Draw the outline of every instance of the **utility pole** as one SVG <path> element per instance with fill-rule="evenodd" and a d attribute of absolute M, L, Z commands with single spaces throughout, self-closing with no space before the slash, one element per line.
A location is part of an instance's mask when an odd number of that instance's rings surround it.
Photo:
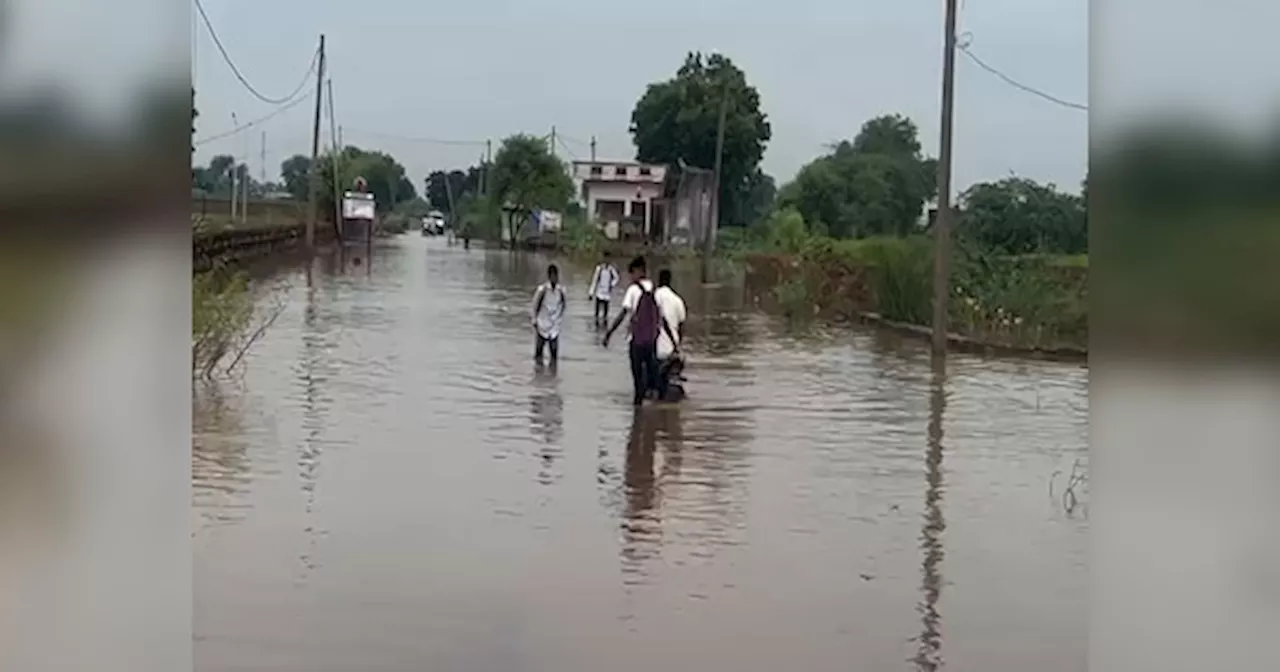
<path fill-rule="evenodd" d="M 556 128 L 553 124 L 551 128 L 549 147 L 550 151 L 553 156 L 557 155 L 556 154 L 556 144 L 557 140 L 556 135 Z"/>
<path fill-rule="evenodd" d="M 346 146 L 343 139 L 343 128 L 340 124 L 337 128 L 337 144 L 340 149 Z"/>
<path fill-rule="evenodd" d="M 305 240 L 308 250 L 314 250 L 318 210 L 318 200 L 320 188 L 319 151 L 320 143 L 321 114 L 323 98 L 323 87 L 325 79 L 326 56 L 325 51 L 325 37 L 322 33 L 320 36 L 315 107 L 313 123 L 313 134 L 310 191 L 309 216 L 306 229 Z M 337 182 L 338 177 L 335 173 L 333 181 Z"/>
<path fill-rule="evenodd" d="M 715 234 L 718 226 L 720 210 L 720 192 L 723 151 L 726 118 L 729 102 L 727 87 L 723 87 L 718 122 L 713 181 L 712 210 L 710 220 L 704 228 L 702 271 L 702 283 L 707 285 L 710 281 L 710 268 L 712 264 Z"/>
<path fill-rule="evenodd" d="M 341 193 L 341 180 L 339 160 L 341 153 L 340 148 L 341 144 L 335 124 L 334 103 L 333 96 L 332 81 L 330 78 L 328 85 L 329 103 L 328 107 L 330 120 L 331 140 L 334 144 L 332 155 L 334 199 L 335 232 L 341 245 L 343 234 L 342 202 Z"/>
<path fill-rule="evenodd" d="M 267 179 L 266 150 L 266 133 L 264 130 L 261 134 L 261 147 L 260 160 L 261 164 L 260 169 L 261 182 L 265 186 Z"/>
<path fill-rule="evenodd" d="M 489 188 L 489 182 L 490 176 L 489 172 L 492 161 L 492 139 L 486 139 L 486 146 L 485 155 L 481 165 L 480 193 L 482 197 L 487 197 Z"/>
<path fill-rule="evenodd" d="M 230 212 L 231 222 L 233 226 L 237 216 L 237 200 L 239 191 L 238 184 L 238 178 L 239 174 L 238 167 L 238 161 L 233 158 L 233 161 L 230 168 L 231 169 Z M 238 128 L 238 122 L 236 113 L 232 112 L 231 115 L 233 123 L 232 128 Z"/>
<path fill-rule="evenodd" d="M 251 180 L 251 173 L 248 164 L 250 153 L 250 138 L 246 133 L 243 137 L 243 149 L 244 165 L 245 169 L 241 188 L 242 192 L 241 205 L 241 225 L 247 224 L 247 203 L 249 196 L 249 188 Z"/>
<path fill-rule="evenodd" d="M 954 116 L 954 85 L 956 46 L 957 0 L 946 0 L 944 27 L 944 52 L 941 103 L 940 144 L 937 180 L 938 208 L 935 223 L 932 337 L 932 352 L 935 357 L 945 356 L 947 345 L 951 243 L 951 230 L 953 214 L 951 206 L 952 150 L 952 136 Z"/>
<path fill-rule="evenodd" d="M 596 137 L 593 135 L 591 139 L 590 146 L 590 160 L 595 163 L 597 156 L 596 152 L 597 142 Z"/>

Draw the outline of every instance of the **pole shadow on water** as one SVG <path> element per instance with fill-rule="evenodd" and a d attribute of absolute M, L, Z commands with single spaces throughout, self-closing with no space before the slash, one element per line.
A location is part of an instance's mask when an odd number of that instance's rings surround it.
<path fill-rule="evenodd" d="M 299 555 L 301 570 L 300 580 L 305 580 L 316 566 L 314 555 L 317 533 L 311 521 L 315 503 L 315 492 L 320 470 L 322 453 L 321 433 L 328 410 L 323 403 L 319 388 L 322 377 L 317 372 L 326 349 L 318 322 L 316 303 L 316 283 L 314 277 L 314 263 L 307 263 L 307 276 L 306 299 L 303 314 L 302 352 L 298 374 L 298 381 L 301 385 L 303 438 L 299 449 L 297 466 L 304 500 L 306 547 Z"/>
<path fill-rule="evenodd" d="M 944 356 L 932 358 L 930 393 L 930 413 L 927 431 L 925 459 L 926 475 L 925 504 L 920 542 L 922 552 L 921 589 L 922 599 L 917 608 L 921 616 L 922 631 L 917 639 L 918 649 L 912 661 L 922 672 L 934 672 L 943 666 L 941 624 L 941 616 L 937 607 L 944 583 L 941 570 L 945 553 L 942 538 L 946 526 L 942 508 L 944 485 L 942 466 L 944 451 L 943 434 L 943 420 L 946 404 L 946 362 Z"/>

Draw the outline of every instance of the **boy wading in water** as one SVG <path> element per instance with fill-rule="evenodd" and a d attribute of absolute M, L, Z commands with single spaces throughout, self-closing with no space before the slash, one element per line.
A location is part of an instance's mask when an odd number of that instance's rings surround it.
<path fill-rule="evenodd" d="M 666 385 L 659 375 L 657 348 L 659 334 L 665 332 L 673 343 L 678 343 L 669 326 L 663 318 L 654 293 L 655 287 L 647 277 L 646 260 L 641 256 L 632 260 L 628 267 L 631 283 L 624 295 L 620 312 L 604 336 L 602 343 L 606 348 L 612 335 L 627 317 L 631 317 L 629 358 L 633 382 L 633 405 L 641 405 L 648 389 L 657 388 L 660 399 L 664 398 Z"/>
<path fill-rule="evenodd" d="M 536 338 L 536 342 L 534 358 L 537 363 L 542 363 L 544 349 L 550 349 L 550 360 L 552 364 L 558 363 L 558 341 L 564 317 L 566 305 L 565 291 L 559 282 L 558 268 L 554 263 L 547 267 L 547 281 L 539 286 L 535 292 L 533 305 L 532 320 Z"/>
<path fill-rule="evenodd" d="M 597 328 L 608 324 L 609 310 L 609 304 L 613 292 L 619 281 L 619 275 L 617 269 L 611 264 L 609 251 L 605 251 L 601 261 L 595 268 L 589 293 L 589 297 L 594 305 L 594 318 Z"/>

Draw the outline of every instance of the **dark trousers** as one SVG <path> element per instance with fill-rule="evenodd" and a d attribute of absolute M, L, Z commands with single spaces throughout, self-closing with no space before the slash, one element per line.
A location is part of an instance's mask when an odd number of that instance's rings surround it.
<path fill-rule="evenodd" d="M 660 379 L 659 368 L 655 344 L 642 345 L 633 343 L 630 347 L 630 361 L 634 391 L 634 405 L 640 405 L 649 389 L 657 390 L 661 396 L 666 384 Z"/>
<path fill-rule="evenodd" d="M 544 349 L 549 349 L 551 361 L 558 361 L 558 337 L 554 338 L 546 338 L 538 333 L 535 351 L 535 360 L 542 361 Z"/>
<path fill-rule="evenodd" d="M 609 314 L 609 300 L 596 298 L 594 302 L 595 319 L 597 323 L 607 323 Z"/>

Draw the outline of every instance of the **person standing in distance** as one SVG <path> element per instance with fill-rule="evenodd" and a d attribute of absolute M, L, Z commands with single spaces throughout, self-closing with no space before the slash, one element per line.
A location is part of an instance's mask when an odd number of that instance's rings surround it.
<path fill-rule="evenodd" d="M 610 261 L 610 253 L 606 250 L 594 270 L 589 291 L 589 299 L 594 303 L 594 318 L 597 328 L 608 324 L 609 310 L 609 305 L 613 292 L 619 281 L 619 275 L 617 270 Z"/>
<path fill-rule="evenodd" d="M 658 375 L 657 344 L 659 333 L 664 331 L 675 342 L 675 338 L 662 316 L 654 293 L 655 287 L 647 277 L 647 265 L 643 256 L 637 256 L 628 266 L 631 283 L 625 292 L 620 311 L 602 340 L 603 347 L 608 347 L 609 340 L 625 319 L 631 318 L 629 358 L 633 382 L 633 404 L 639 407 L 650 389 L 656 387 L 661 395 L 665 390 L 665 385 Z"/>
<path fill-rule="evenodd" d="M 554 264 L 550 264 L 547 269 L 547 281 L 539 286 L 535 292 L 533 303 L 532 320 L 536 338 L 536 342 L 534 358 L 536 363 L 542 364 L 544 349 L 550 349 L 550 360 L 552 365 L 558 364 L 558 340 L 563 322 L 566 306 L 565 292 L 559 281 L 558 267 Z"/>

